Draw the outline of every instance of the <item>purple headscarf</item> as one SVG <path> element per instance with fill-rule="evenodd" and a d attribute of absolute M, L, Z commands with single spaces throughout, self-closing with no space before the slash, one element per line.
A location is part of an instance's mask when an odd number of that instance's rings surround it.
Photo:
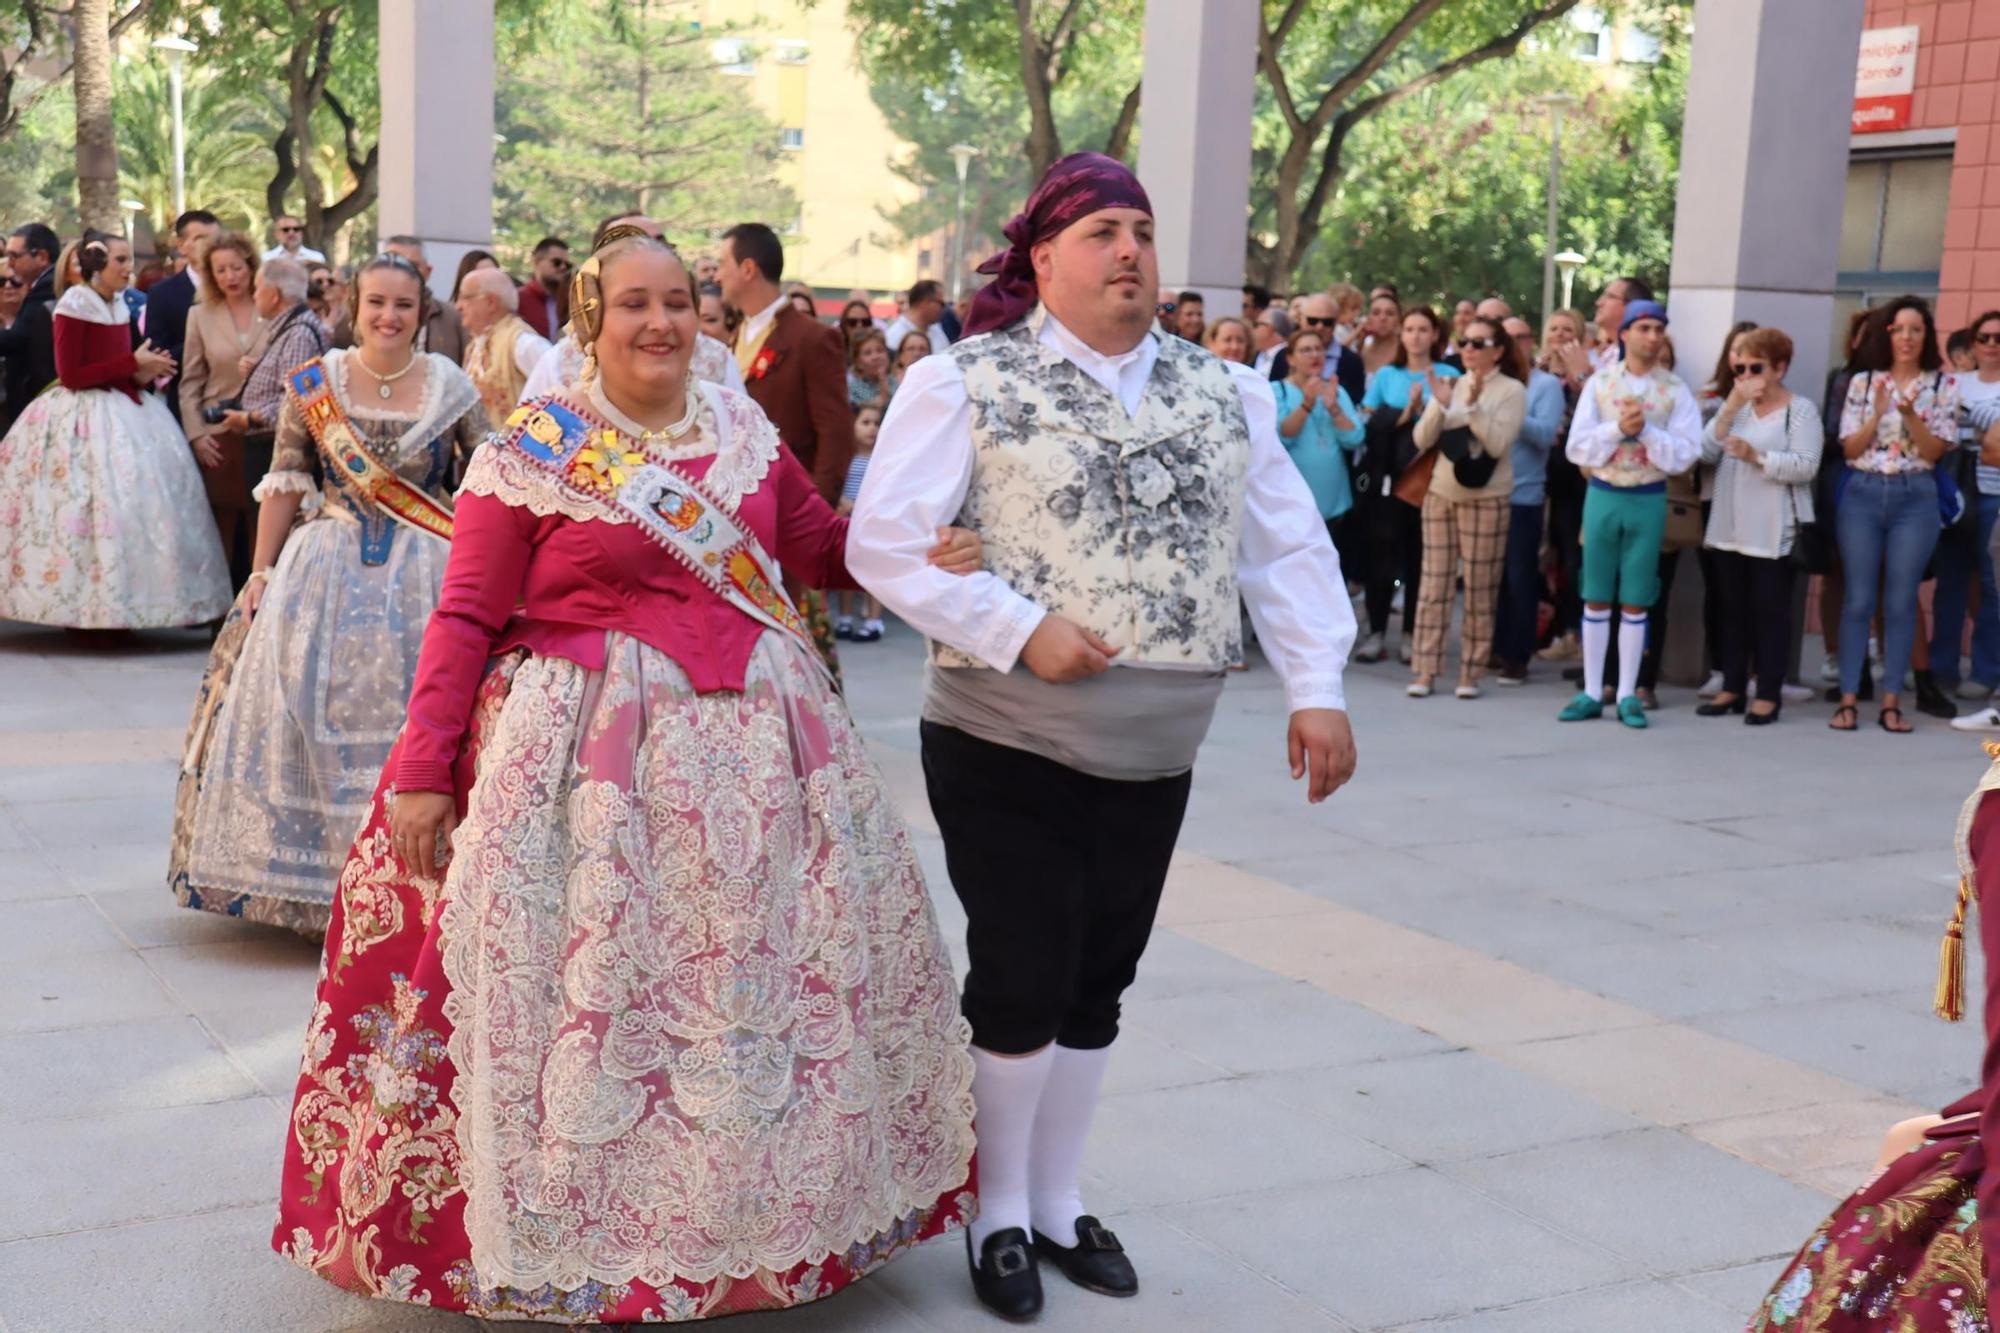
<path fill-rule="evenodd" d="M 1133 208 L 1152 215 L 1149 197 L 1133 172 L 1117 159 L 1093 152 L 1079 152 L 1063 158 L 1051 167 L 1023 207 L 1002 229 L 1010 248 L 987 259 L 976 271 L 992 278 L 974 297 L 964 331 L 967 336 L 1007 326 L 1026 316 L 1039 298 L 1030 252 L 1033 246 L 1056 235 L 1084 217 L 1108 208 Z"/>

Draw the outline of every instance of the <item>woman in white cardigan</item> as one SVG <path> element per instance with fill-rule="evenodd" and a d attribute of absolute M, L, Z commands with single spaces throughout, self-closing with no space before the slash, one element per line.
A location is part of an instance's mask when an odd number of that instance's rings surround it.
<path fill-rule="evenodd" d="M 1703 545 L 1713 551 L 1722 606 L 1720 656 L 1724 679 L 1722 692 L 1696 710 L 1702 717 L 1744 713 L 1747 725 L 1765 725 L 1777 720 L 1790 653 L 1791 601 L 1794 570 L 1790 557 L 1801 524 L 1813 521 L 1812 484 L 1817 472 L 1824 439 L 1821 418 L 1813 403 L 1788 391 L 1783 382 L 1793 354 L 1792 340 L 1779 329 L 1765 327 L 1736 335 L 1729 356 L 1733 386 L 1702 434 L 1703 461 L 1716 468 L 1714 502 Z M 1755 698 L 1748 689 L 1753 657 L 1756 671 Z"/>

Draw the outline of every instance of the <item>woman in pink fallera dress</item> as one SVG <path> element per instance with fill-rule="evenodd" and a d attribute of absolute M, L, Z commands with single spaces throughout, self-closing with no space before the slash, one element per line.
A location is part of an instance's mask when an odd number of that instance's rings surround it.
<path fill-rule="evenodd" d="M 275 1248 L 350 1291 L 492 1316 L 567 1323 L 674 1320 L 794 1305 L 829 1294 L 970 1211 L 971 1065 L 949 963 L 909 838 L 788 600 L 775 561 L 814 587 L 847 587 L 845 527 L 748 397 L 689 378 L 696 309 L 679 257 L 655 239 L 613 236 L 578 276 L 572 314 L 594 365 L 575 388 L 530 403 L 475 456 L 459 498 L 443 593 L 424 640 L 407 724 L 340 882 L 289 1132 Z M 932 558 L 964 572 L 979 565 L 977 539 L 948 530 Z"/>

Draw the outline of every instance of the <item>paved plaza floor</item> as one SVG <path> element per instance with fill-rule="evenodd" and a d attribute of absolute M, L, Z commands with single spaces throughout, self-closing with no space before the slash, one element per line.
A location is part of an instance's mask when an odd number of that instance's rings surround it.
<path fill-rule="evenodd" d="M 1084 1293 L 1051 1274 L 1043 1328 L 1054 1330 L 1435 1330 L 1439 1333 L 1719 1333 L 1739 1327 L 1791 1250 L 1866 1168 L 1886 1125 L 1960 1095 L 1977 1076 L 1979 1032 L 1928 1015 L 1938 939 L 1956 881 L 1950 840 L 1959 804 L 1986 763 L 1975 740 L 1926 719 L 1915 736 L 1829 733 L 1824 705 L 1796 707 L 1773 729 L 1694 717 L 1690 692 L 1670 690 L 1650 732 L 1553 721 L 1568 693 L 1547 669 L 1529 689 L 1412 702 L 1393 663 L 1352 671 L 1349 694 L 1363 759 L 1354 785 L 1315 809 L 1283 771 L 1283 695 L 1266 667 L 1232 679 L 1200 764 L 1181 852 L 1116 1052 L 1088 1163 L 1087 1197 L 1129 1245 L 1145 1289 L 1125 1303 Z M 0 626 L 0 1333 L 141 1333 L 473 1329 L 475 1320 L 353 1299 L 287 1265 L 268 1250 L 281 1147 L 318 952 L 302 939 L 173 907 L 163 877 L 177 754 L 204 651 L 199 636 L 151 635 L 127 653 L 77 653 L 56 633 Z M 1000 1328 L 973 1305 L 957 1236 L 927 1246 L 831 1301 L 787 1314 L 734 1319 L 729 1333 L 893 1333 Z M 920 655 L 906 630 L 844 654 L 852 704 L 919 840 L 948 938 L 962 935 L 915 756 Z"/>

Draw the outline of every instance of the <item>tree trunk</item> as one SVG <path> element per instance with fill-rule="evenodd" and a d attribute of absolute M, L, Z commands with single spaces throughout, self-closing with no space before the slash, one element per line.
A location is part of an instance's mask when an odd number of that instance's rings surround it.
<path fill-rule="evenodd" d="M 1038 181 L 1061 155 L 1059 134 L 1053 112 L 1050 55 L 1034 26 L 1031 0 L 1015 0 L 1021 56 L 1022 81 L 1030 112 L 1030 130 L 1024 142 L 1031 180 Z"/>
<path fill-rule="evenodd" d="M 76 128 L 76 153 L 80 214 L 84 226 L 119 235 L 124 231 L 120 204 L 117 150 L 112 108 L 110 0 L 76 0 L 73 11 L 76 53 L 73 73 Z"/>

